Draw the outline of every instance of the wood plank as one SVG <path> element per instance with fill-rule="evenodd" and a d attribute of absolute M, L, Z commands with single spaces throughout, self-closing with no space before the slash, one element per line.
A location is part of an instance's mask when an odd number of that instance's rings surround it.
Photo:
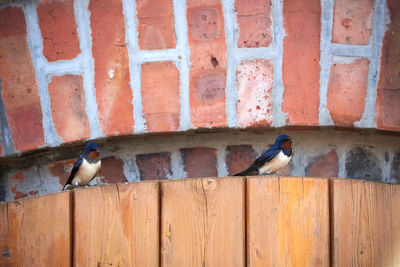
<path fill-rule="evenodd" d="M 78 266 L 159 266 L 159 182 L 146 182 L 95 187 L 75 190 L 75 201 L 74 228 L 75 234 L 74 263 Z"/>
<path fill-rule="evenodd" d="M 329 229 L 328 180 L 318 179 L 254 177 L 248 178 L 247 185 L 247 266 L 329 266 Z"/>
<path fill-rule="evenodd" d="M 0 203 L 0 266 L 71 266 L 71 238 L 70 225 L 71 221 L 70 202 L 70 192 L 60 193 L 20 200 L 7 203 Z"/>
<path fill-rule="evenodd" d="M 162 266 L 244 266 L 244 180 L 236 178 L 224 179 L 199 178 L 162 182 L 162 194 L 161 237 L 162 249 L 161 256 Z"/>
<path fill-rule="evenodd" d="M 367 181 L 340 179 L 333 180 L 333 221 L 334 225 L 333 232 L 333 266 L 400 266 L 400 185 L 392 185 Z"/>

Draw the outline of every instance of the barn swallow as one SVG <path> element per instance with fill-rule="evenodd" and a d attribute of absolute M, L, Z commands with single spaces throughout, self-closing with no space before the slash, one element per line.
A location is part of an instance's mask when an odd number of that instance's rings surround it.
<path fill-rule="evenodd" d="M 89 142 L 85 147 L 84 151 L 79 157 L 74 164 L 70 174 L 67 182 L 64 188 L 64 190 L 70 187 L 77 187 L 83 185 L 87 185 L 92 179 L 96 177 L 100 170 L 101 166 L 101 161 L 99 157 L 100 151 L 98 145 L 93 142 Z"/>
<path fill-rule="evenodd" d="M 265 152 L 259 157 L 245 170 L 234 175 L 234 176 L 257 175 L 261 175 L 272 174 L 276 172 L 288 164 L 290 160 L 294 153 L 291 147 L 293 140 L 289 136 L 285 135 L 280 135 L 276 140 L 274 144 Z"/>

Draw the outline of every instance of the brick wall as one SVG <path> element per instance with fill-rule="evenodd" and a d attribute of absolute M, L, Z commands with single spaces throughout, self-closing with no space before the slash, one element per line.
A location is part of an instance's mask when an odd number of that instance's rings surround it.
<path fill-rule="evenodd" d="M 151 0 L 17 1 L 0 0 L 0 160 L 3 184 L 7 184 L 7 195 L 17 196 L 20 187 L 23 193 L 55 191 L 58 186 L 34 189 L 34 176 L 54 177 L 56 172 L 65 171 L 65 166 L 55 163 L 55 170 L 44 167 L 53 159 L 70 160 L 80 153 L 71 150 L 69 155 L 62 154 L 64 145 L 79 148 L 87 140 L 114 140 L 122 137 L 135 140 L 144 134 L 155 141 L 159 135 L 180 136 L 204 128 L 202 145 L 181 144 L 173 149 L 155 150 L 150 147 L 139 152 L 132 159 L 114 153 L 107 162 L 124 170 L 124 177 L 117 171 L 110 171 L 111 181 L 206 175 L 227 175 L 240 167 L 221 164 L 222 151 L 232 153 L 225 162 L 250 161 L 266 146 L 245 141 L 247 136 L 237 130 L 265 132 L 269 141 L 287 127 L 311 127 L 330 128 L 333 136 L 338 129 L 353 129 L 355 134 L 371 134 L 370 128 L 398 136 L 400 129 L 400 37 L 400 3 L 395 0 L 283 0 L 201 0 Z M 359 145 L 388 150 L 388 167 L 381 168 L 380 175 L 364 170 L 367 176 L 377 175 L 382 181 L 397 178 L 399 141 L 393 136 L 394 147 L 377 147 L 382 136 Z M 315 155 L 314 164 L 308 167 L 308 159 L 303 162 L 308 171 L 294 171 L 294 175 L 316 175 L 318 168 L 340 160 L 341 156 L 334 150 L 325 151 L 322 143 L 316 150 L 327 154 Z M 218 148 L 210 140 L 216 128 L 226 133 L 230 142 Z M 370 154 L 375 157 L 374 151 L 354 149 L 349 142 L 337 146 L 353 153 L 353 159 Z M 205 174 L 190 170 L 200 164 L 214 168 Z M 353 172 L 329 170 L 330 174 L 346 178 Z M 20 155 L 28 162 L 23 170 L 15 169 Z M 310 152 L 301 150 L 296 155 L 311 158 Z M 27 183 L 13 189 L 14 181 Z M 321 133 L 316 130 L 309 138 L 314 139 Z M 159 169 L 147 168 L 147 164 L 158 165 Z M 44 150 L 53 155 L 43 157 Z M 48 180 L 43 178 L 38 187 Z M 198 156 L 200 163 L 193 163 Z"/>

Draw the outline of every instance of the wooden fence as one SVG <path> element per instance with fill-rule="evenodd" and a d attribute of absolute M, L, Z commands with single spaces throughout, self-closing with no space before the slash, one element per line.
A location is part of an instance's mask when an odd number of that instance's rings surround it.
<path fill-rule="evenodd" d="M 0 266 L 213 266 L 400 266 L 400 185 L 394 185 L 356 180 L 338 179 L 257 177 L 251 178 L 206 178 L 143 182 L 87 188 L 0 204 Z"/>

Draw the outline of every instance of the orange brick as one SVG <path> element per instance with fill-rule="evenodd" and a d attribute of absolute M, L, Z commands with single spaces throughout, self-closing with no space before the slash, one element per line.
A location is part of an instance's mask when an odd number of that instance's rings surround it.
<path fill-rule="evenodd" d="M 51 107 L 54 125 L 58 135 L 62 138 L 64 142 L 71 142 L 88 138 L 90 137 L 90 132 L 88 120 L 85 111 L 85 96 L 81 76 L 73 75 L 64 75 L 62 76 L 54 76 L 49 84 L 49 91 L 51 99 Z"/>
<path fill-rule="evenodd" d="M 174 28 L 174 24 L 173 5 L 172 0 L 136 0 L 136 5 L 138 22 L 139 44 L 140 49 L 145 49 L 149 50 L 156 49 L 163 49 L 174 48 L 176 44 L 176 40 Z"/>
<path fill-rule="evenodd" d="M 251 126 L 270 125 L 272 122 L 272 96 L 273 74 L 273 63 L 269 60 L 255 60 L 249 61 L 247 60 L 238 65 L 236 76 L 238 89 L 238 100 L 237 104 L 238 122 L 241 127 Z"/>
<path fill-rule="evenodd" d="M 43 42 L 43 54 L 49 61 L 64 60 L 75 58 L 80 53 L 79 40 L 77 33 L 77 26 L 76 24 L 73 6 L 73 0 L 58 1 L 56 0 L 41 0 L 37 7 L 37 11 L 40 29 L 42 34 Z"/>
<path fill-rule="evenodd" d="M 354 44 L 361 45 L 367 45 L 370 39 L 373 19 L 374 0 L 336 0 L 335 3 L 333 20 L 332 39 L 334 43 Z"/>
<path fill-rule="evenodd" d="M 319 0 L 285 0 L 283 4 L 284 24 L 285 31 L 282 72 L 283 77 L 284 89 L 282 111 L 288 113 L 288 124 L 293 125 L 318 125 L 319 121 L 318 115 L 319 105 L 319 80 L 320 66 L 319 67 L 320 56 L 321 6 Z"/>
<path fill-rule="evenodd" d="M 44 145 L 44 134 L 42 126 L 42 114 L 34 70 L 29 49 L 27 45 L 26 26 L 24 15 L 21 7 L 6 7 L 0 9 L 0 76 L 2 80 L 2 87 L 1 94 L 6 110 L 8 122 L 15 150 L 23 151 L 35 149 L 40 146 Z"/>
<path fill-rule="evenodd" d="M 146 121 L 147 130 L 152 132 L 169 131 L 175 131 L 179 130 L 180 107 L 179 104 L 179 72 L 172 62 L 152 62 L 143 64 L 141 73 L 142 77 L 142 92 L 143 114 Z"/>
<path fill-rule="evenodd" d="M 364 111 L 367 83 L 367 79 L 369 67 L 369 59 L 356 59 L 353 63 L 345 64 L 333 63 L 331 67 L 330 80 L 329 79 L 328 91 L 327 106 L 333 121 L 336 125 L 345 126 L 353 126 L 353 123 L 361 119 Z"/>
<path fill-rule="evenodd" d="M 312 177 L 338 177 L 338 158 L 337 154 L 335 150 L 331 150 L 330 152 L 325 155 L 322 155 L 317 157 L 307 166 L 306 171 L 307 176 Z"/>
<path fill-rule="evenodd" d="M 190 0 L 187 2 L 188 12 L 189 38 L 191 66 L 190 71 L 190 94 L 191 122 L 194 127 L 221 127 L 226 125 L 225 100 L 226 60 L 225 56 L 226 52 L 226 48 L 224 30 L 224 24 L 221 3 L 216 1 L 200 1 Z"/>
<path fill-rule="evenodd" d="M 246 0 L 235 0 L 235 7 L 237 11 L 237 21 L 239 28 L 238 47 L 267 47 L 271 43 L 273 38 L 272 35 L 271 12 L 271 0 L 254 0 L 250 1 Z"/>
<path fill-rule="evenodd" d="M 395 0 L 388 0 L 388 6 L 390 13 L 390 23 L 386 32 L 383 43 L 381 64 L 380 79 L 378 86 L 378 91 L 376 107 L 377 119 L 377 127 L 381 129 L 400 131 L 400 52 L 400 2 Z"/>
<path fill-rule="evenodd" d="M 90 13 L 93 45 L 92 46 L 92 51 L 94 59 L 95 84 L 98 109 L 98 114 L 103 133 L 108 136 L 113 135 L 132 134 L 134 125 L 133 118 L 132 91 L 129 84 L 130 79 L 129 72 L 129 63 L 125 38 L 125 27 L 121 1 L 96 0 L 98 1 L 91 1 L 89 7 Z"/>

